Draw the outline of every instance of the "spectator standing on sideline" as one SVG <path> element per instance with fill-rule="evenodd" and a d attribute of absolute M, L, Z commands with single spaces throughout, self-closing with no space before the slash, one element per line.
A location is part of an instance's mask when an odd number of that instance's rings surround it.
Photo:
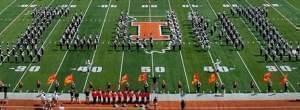
<path fill-rule="evenodd" d="M 184 110 L 186 105 L 184 100 L 182 99 L 180 103 L 180 108 L 181 106 L 180 110 Z"/>
<path fill-rule="evenodd" d="M 153 102 L 154 106 L 154 110 L 157 110 L 158 102 L 158 101 L 157 97 L 154 97 Z"/>
<path fill-rule="evenodd" d="M 71 103 L 73 103 L 75 92 L 74 94 L 74 90 L 70 90 Z"/>
<path fill-rule="evenodd" d="M 86 103 L 89 104 L 89 102 L 90 90 L 88 89 L 86 89 L 84 93 L 85 93 L 86 99 Z"/>
<path fill-rule="evenodd" d="M 75 103 L 80 104 L 79 99 L 79 92 L 77 91 L 76 90 L 74 95 L 75 97 Z"/>

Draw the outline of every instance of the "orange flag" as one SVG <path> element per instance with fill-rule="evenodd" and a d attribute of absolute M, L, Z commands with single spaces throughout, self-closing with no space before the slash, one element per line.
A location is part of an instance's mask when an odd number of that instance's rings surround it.
<path fill-rule="evenodd" d="M 199 74 L 198 73 L 194 73 L 192 83 L 194 86 L 199 80 Z"/>
<path fill-rule="evenodd" d="M 123 84 L 127 82 L 128 80 L 129 79 L 127 74 L 126 74 L 124 75 L 123 75 L 120 81 L 121 84 Z"/>
<path fill-rule="evenodd" d="M 212 73 L 209 78 L 208 83 L 210 83 L 210 84 L 216 81 L 217 80 L 217 76 L 216 73 Z"/>
<path fill-rule="evenodd" d="M 55 81 L 57 77 L 56 76 L 58 75 L 55 74 L 53 74 L 49 76 L 48 79 L 47 84 L 51 84 Z"/>
<path fill-rule="evenodd" d="M 138 80 L 138 81 L 142 82 L 146 82 L 147 80 L 147 73 L 143 72 L 139 75 Z"/>
<path fill-rule="evenodd" d="M 272 74 L 271 72 L 268 72 L 264 74 L 263 79 L 264 82 L 268 82 L 271 78 Z"/>
<path fill-rule="evenodd" d="M 73 81 L 74 83 L 74 78 L 72 74 L 71 74 L 67 76 L 66 76 L 64 81 L 64 85 L 67 85 L 72 83 Z"/>
<path fill-rule="evenodd" d="M 288 75 L 286 74 L 281 78 L 280 83 L 282 85 L 284 85 L 287 81 L 288 83 Z"/>

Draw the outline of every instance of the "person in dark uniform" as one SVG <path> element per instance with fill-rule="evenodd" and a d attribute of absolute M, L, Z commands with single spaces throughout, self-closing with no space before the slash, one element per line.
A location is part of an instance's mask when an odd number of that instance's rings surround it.
<path fill-rule="evenodd" d="M 144 92 L 148 92 L 149 85 L 148 82 L 145 82 L 144 85 Z"/>
<path fill-rule="evenodd" d="M 107 90 L 111 90 L 111 83 L 109 82 L 107 82 L 107 86 L 106 84 L 107 88 Z"/>
<path fill-rule="evenodd" d="M 196 87 L 196 91 L 197 93 L 201 93 L 201 89 L 202 83 L 199 81 L 197 81 Z"/>
<path fill-rule="evenodd" d="M 90 90 L 93 89 L 93 84 L 90 80 L 89 82 L 89 88 Z"/>
<path fill-rule="evenodd" d="M 5 99 L 9 98 L 7 96 L 8 89 L 10 86 L 6 84 L 4 84 L 3 89 L 4 95 L 4 99 Z"/>
<path fill-rule="evenodd" d="M 157 97 L 154 97 L 153 102 L 154 106 L 154 110 L 157 110 L 158 102 L 158 101 Z"/>
<path fill-rule="evenodd" d="M 220 89 L 221 87 L 222 95 L 223 97 L 225 93 L 226 92 L 224 83 L 222 83 Z"/>
<path fill-rule="evenodd" d="M 216 80 L 214 87 L 214 93 L 217 93 L 218 92 L 219 84 Z"/>
<path fill-rule="evenodd" d="M 85 97 L 86 101 L 85 99 L 87 105 L 88 103 L 89 105 L 89 102 L 90 90 L 88 89 L 87 88 L 84 92 L 86 99 Z"/>
<path fill-rule="evenodd" d="M 71 100 L 70 100 L 72 104 L 74 101 L 75 91 L 74 90 L 70 90 L 70 96 Z"/>
<path fill-rule="evenodd" d="M 125 90 L 128 91 L 129 90 L 129 86 L 130 86 L 128 82 L 126 82 L 125 86 Z"/>
<path fill-rule="evenodd" d="M 79 100 L 79 92 L 77 91 L 76 90 L 74 95 L 75 99 L 75 103 L 79 104 L 80 103 Z"/>
<path fill-rule="evenodd" d="M 162 80 L 162 86 L 161 84 L 162 89 L 162 93 L 168 92 L 166 90 L 166 84 L 165 80 Z"/>
<path fill-rule="evenodd" d="M 267 84 L 267 91 L 268 93 L 272 92 L 272 81 L 270 79 Z"/>
<path fill-rule="evenodd" d="M 286 81 L 283 86 L 284 86 L 284 92 L 288 92 L 288 81 Z"/>
<path fill-rule="evenodd" d="M 138 52 L 140 47 L 139 41 L 136 41 L 136 48 Z"/>
<path fill-rule="evenodd" d="M 131 44 L 129 40 L 127 43 L 128 50 L 131 50 Z"/>
<path fill-rule="evenodd" d="M 159 76 L 158 78 L 155 74 L 152 78 L 153 88 L 152 86 L 153 91 L 156 91 L 157 87 L 157 83 Z"/>
<path fill-rule="evenodd" d="M 180 108 L 181 106 L 180 110 L 184 110 L 186 105 L 185 101 L 182 99 L 180 103 Z"/>
<path fill-rule="evenodd" d="M 15 63 L 18 63 L 18 55 L 14 55 Z"/>
<path fill-rule="evenodd" d="M 4 57 L 1 53 L 0 55 L 0 62 L 2 63 L 4 61 Z"/>
<path fill-rule="evenodd" d="M 182 85 L 182 83 L 179 79 L 178 83 L 177 87 L 178 85 L 178 92 L 181 94 L 183 94 Z"/>
<path fill-rule="evenodd" d="M 60 84 L 59 83 L 56 79 L 55 81 L 55 92 L 58 92 Z"/>
<path fill-rule="evenodd" d="M 39 80 L 37 80 L 36 83 L 37 92 L 41 92 L 40 91 L 41 84 Z"/>
<path fill-rule="evenodd" d="M 71 87 L 69 87 L 73 90 L 75 90 L 76 87 L 75 82 L 72 82 Z"/>
<path fill-rule="evenodd" d="M 151 36 L 149 40 L 150 42 L 150 48 L 152 51 L 154 46 L 153 43 L 153 38 Z"/>
<path fill-rule="evenodd" d="M 233 90 L 232 92 L 235 93 L 237 92 L 237 88 L 238 84 L 237 81 L 233 81 L 233 86 L 232 84 L 233 88 L 232 86 Z"/>
<path fill-rule="evenodd" d="M 19 92 L 22 92 L 23 87 L 23 83 L 21 82 L 20 81 L 18 88 L 19 88 Z"/>
<path fill-rule="evenodd" d="M 250 88 L 252 93 L 255 93 L 255 85 L 253 79 L 250 83 Z"/>

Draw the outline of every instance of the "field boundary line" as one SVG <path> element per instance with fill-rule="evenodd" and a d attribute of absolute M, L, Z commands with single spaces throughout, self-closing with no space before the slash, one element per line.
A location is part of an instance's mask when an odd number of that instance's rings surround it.
<path fill-rule="evenodd" d="M 236 51 L 236 52 L 243 64 L 250 76 L 254 82 L 256 86 L 256 87 L 259 91 L 260 93 L 261 91 L 261 90 L 257 82 L 253 76 L 252 72 L 250 70 L 245 62 L 243 57 L 241 56 L 239 51 Z M 209 0 L 206 0 L 210 7 L 210 8 L 213 12 L 216 17 L 217 17 L 217 15 L 211 4 Z M 232 4 L 231 3 L 226 0 L 228 4 Z"/>
<path fill-rule="evenodd" d="M 55 73 L 56 77 L 57 76 L 63 63 L 65 59 L 67 54 L 68 54 L 69 50 L 67 50 L 64 55 L 62 61 L 61 61 L 59 66 L 56 72 Z M 87 13 L 90 7 L 93 0 L 90 0 L 90 2 L 87 8 L 88 9 L 86 9 L 81 22 L 78 28 L 79 29 L 81 25 L 81 24 L 84 20 Z M 47 91 L 48 92 L 49 92 L 53 84 L 54 83 L 51 83 Z M 75 37 L 73 37 L 71 41 L 72 42 L 73 41 Z"/>
<path fill-rule="evenodd" d="M 185 77 L 188 90 L 189 94 L 191 92 L 189 84 L 188 75 L 187 74 L 185 65 L 182 53 L 181 49 L 180 52 L 179 50 L 181 62 L 183 69 L 183 70 Z M 172 6 L 171 5 L 170 0 L 168 0 L 169 10 L 171 11 L 172 10 Z"/>
<path fill-rule="evenodd" d="M 122 74 L 123 70 L 124 57 L 125 53 L 123 50 L 121 58 L 120 70 L 119 75 L 118 86 L 118 90 L 122 89 L 121 88 L 121 86 L 119 82 L 121 79 Z M 131 0 L 129 0 L 127 11 L 128 17 L 130 13 L 131 4 Z"/>
<path fill-rule="evenodd" d="M 261 45 L 261 44 L 254 34 L 249 27 L 245 22 L 243 22 L 245 21 L 240 18 L 244 25 L 246 26 L 248 30 L 255 39 L 257 43 L 257 45 L 258 43 L 260 47 Z M 269 54 L 267 54 L 268 58 L 270 58 L 273 63 L 276 67 L 277 68 L 279 68 L 276 62 L 274 62 L 272 58 L 271 58 Z M 295 92 L 297 92 L 295 88 L 292 83 L 292 81 L 291 83 L 288 79 L 289 84 Z M 279 73 L 280 72 L 282 76 L 284 76 L 283 72 L 279 69 Z M 249 4 L 249 2 L 247 2 L 248 4 L 252 6 L 253 5 Z"/>
<path fill-rule="evenodd" d="M 300 11 L 300 9 L 291 4 L 288 0 L 284 0 L 286 3 L 296 10 Z"/>
<path fill-rule="evenodd" d="M 1 16 L 3 12 L 7 10 L 10 6 L 16 2 L 18 0 L 15 0 L 12 2 L 3 9 L 1 10 L 0 14 Z"/>
<path fill-rule="evenodd" d="M 121 86 L 119 82 L 121 79 L 123 68 L 124 54 L 126 53 L 122 52 L 121 62 L 120 66 L 120 70 L 118 84 L 118 90 L 120 90 Z"/>
<path fill-rule="evenodd" d="M 213 63 L 213 67 L 216 68 L 215 65 L 215 63 L 211 54 L 210 49 L 208 49 L 208 53 L 212 63 Z M 223 82 L 220 76 L 219 72 L 216 72 L 217 75 L 220 82 L 220 83 L 224 83 Z M 189 7 L 192 12 L 194 12 L 194 11 L 191 5 L 189 0 L 185 0 L 188 2 Z"/>
<path fill-rule="evenodd" d="M 26 74 L 33 63 L 32 61 L 27 67 L 19 80 L 16 85 L 13 89 L 13 93 L 14 92 L 21 81 L 22 81 L 23 77 L 25 77 Z M 41 46 L 42 47 L 46 44 L 48 40 L 51 36 L 53 32 L 61 20 L 61 18 L 60 18 L 50 32 Z M 53 2 L 52 2 L 46 7 L 50 7 L 48 6 L 52 5 Z M 41 47 L 39 50 L 40 52 Z M 35 59 L 34 57 L 33 61 Z M 51 0 L 53 1 L 55 0 Z"/>
<path fill-rule="evenodd" d="M 108 9 L 106 11 L 105 17 L 104 17 L 102 25 L 100 31 L 99 36 L 100 38 L 98 39 L 101 39 L 102 34 L 104 27 L 104 26 L 106 22 L 107 16 L 110 9 L 111 1 L 113 0 L 110 0 L 108 7 Z M 97 51 L 99 45 L 100 45 L 99 43 L 96 47 L 96 48 L 93 53 L 92 60 L 91 64 L 93 65 L 95 56 Z M 89 71 L 86 78 L 84 85 L 83 90 L 84 91 L 86 87 L 90 74 L 90 71 Z"/>
<path fill-rule="evenodd" d="M 290 23 L 288 24 L 290 24 L 296 29 L 300 29 L 292 22 L 284 15 L 269 2 L 270 1 L 264 0 L 264 1 L 270 5 L 275 11 L 287 21 Z M 250 4 L 248 0 L 245 1 L 249 4 L 251 5 L 249 6 L 253 6 L 251 3 Z"/>
<path fill-rule="evenodd" d="M 4 32 L 13 24 L 14 24 L 17 19 L 22 15 L 23 15 L 23 13 L 30 7 L 26 7 L 21 13 L 20 12 L 16 18 L 15 16 L 15 19 L 8 24 L 0 33 L 0 38 Z M 33 0 L 30 4 L 31 5 L 37 0 Z"/>
<path fill-rule="evenodd" d="M 29 7 L 27 7 L 16 17 L 15 18 L 15 19 L 8 24 L 0 33 L 0 39 L 1 37 L 1 36 L 10 26 L 11 25 L 22 15 L 24 15 L 21 13 L 24 13 L 27 9 Z M 7 57 L 6 55 L 3 60 L 4 61 L 8 58 Z M 34 3 L 34 1 L 35 1 L 37 0 L 33 0 L 30 5 Z M 4 63 L 4 62 L 0 62 L 0 66 Z M 12 51 L 11 49 L 8 53 L 10 54 Z M 0 15 L 1 15 L 1 14 L 0 13 Z"/>
<path fill-rule="evenodd" d="M 132 16 L 132 15 L 129 17 L 142 18 L 148 18 L 149 16 Z M 151 16 L 153 18 L 165 18 L 165 16 Z"/>

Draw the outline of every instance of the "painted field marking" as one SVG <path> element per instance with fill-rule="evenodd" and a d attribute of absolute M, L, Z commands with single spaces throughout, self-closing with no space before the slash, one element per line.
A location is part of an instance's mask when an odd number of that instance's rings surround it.
<path fill-rule="evenodd" d="M 60 7 L 65 7 L 76 8 L 77 6 L 78 5 L 73 5 L 63 4 L 65 5 L 60 5 Z"/>
<path fill-rule="evenodd" d="M 149 5 L 141 5 L 142 8 L 150 8 L 148 7 L 153 8 L 157 8 L 158 6 L 154 4 L 152 5 L 153 4 Z"/>
<path fill-rule="evenodd" d="M 240 18 L 243 23 L 247 28 L 248 30 L 255 39 L 257 43 L 257 44 L 262 45 L 251 30 L 247 25 L 242 18 Z M 276 67 L 279 68 L 279 67 L 276 62 L 273 61 L 271 57 L 271 55 L 270 57 L 268 53 L 268 56 Z M 289 83 L 288 84 L 292 87 L 295 92 L 297 92 L 292 83 L 288 80 Z M 279 69 L 279 70 L 283 77 L 283 75 L 284 75 L 282 71 Z M 248 5 L 253 6 L 252 4 L 251 4 L 246 0 L 248 4 Z"/>
<path fill-rule="evenodd" d="M 65 59 L 67 54 L 68 54 L 69 50 L 67 50 L 64 55 L 62 61 L 61 61 L 57 70 L 55 73 L 55 75 L 58 75 L 59 72 L 61 67 L 62 67 L 62 65 Z M 86 9 L 81 22 L 83 22 L 87 13 L 87 12 L 89 9 L 93 0 L 90 0 L 90 2 L 87 8 L 88 9 Z M 51 83 L 47 91 L 48 93 L 53 85 L 53 83 Z M 71 41 L 72 42 L 73 41 L 75 37 L 73 37 Z M 79 25 L 78 30 L 79 28 L 79 27 L 82 25 Z"/>
<path fill-rule="evenodd" d="M 256 86 L 256 87 L 259 91 L 260 93 L 261 91 L 261 90 L 254 77 L 252 73 L 245 62 L 243 57 L 240 55 L 239 51 L 236 51 L 236 52 L 243 64 L 250 76 L 254 82 Z M 212 7 L 211 2 L 210 4 L 209 0 L 207 0 L 207 2 L 209 5 L 211 9 L 214 13 L 215 16 L 217 16 L 216 12 L 215 11 Z M 237 4 L 230 5 L 232 4 L 230 3 L 226 0 L 228 4 L 231 4 L 229 5 L 234 6 Z"/>
<path fill-rule="evenodd" d="M 41 47 L 43 47 L 47 42 L 50 37 L 57 26 L 59 24 L 60 20 L 60 18 L 55 25 L 46 38 Z M 29 69 L 31 68 L 27 68 L 24 72 L 19 80 L 13 90 L 13 92 L 14 92 L 19 84 L 22 80 L 25 75 L 26 75 L 28 70 L 31 70 Z M 52 2 L 46 7 L 48 7 L 52 4 L 54 0 L 50 1 Z M 29 67 L 32 65 L 32 61 L 28 66 Z M 74 1 L 72 0 L 70 4 Z"/>
<path fill-rule="evenodd" d="M 185 65 L 183 57 L 181 50 L 180 49 L 180 54 L 181 62 L 183 69 L 186 81 L 186 83 L 188 90 L 189 94 L 191 91 L 189 86 L 189 82 L 187 74 Z M 170 0 L 168 0 L 169 8 L 170 12 L 172 9 L 171 5 Z M 170 48 L 170 47 L 169 46 L 169 48 Z"/>
<path fill-rule="evenodd" d="M 109 14 L 110 7 L 108 7 L 108 10 L 107 8 L 106 13 L 101 27 L 99 37 L 101 38 L 103 31 L 107 18 L 108 12 Z M 93 53 L 91 65 L 93 65 L 96 54 L 98 47 L 97 45 L 96 48 Z M 88 72 L 85 82 L 84 86 L 82 91 L 84 91 L 86 87 L 90 74 L 90 72 Z M 111 1 L 113 0 L 110 0 L 109 5 L 111 5 Z"/>
<path fill-rule="evenodd" d="M 296 29 L 300 29 L 293 23 L 285 16 L 278 10 L 272 5 L 271 4 L 271 3 L 266 0 L 263 0 L 266 2 L 279 14 L 286 20 L 290 23 L 288 24 L 290 24 Z M 250 6 L 254 6 L 250 3 L 248 2 L 250 1 L 246 0 L 247 4 L 249 4 Z"/>
<path fill-rule="evenodd" d="M 5 27 L 0 33 L 0 38 L 4 32 L 18 19 L 22 14 L 23 16 L 23 14 L 28 8 L 27 6 L 22 12 L 18 14 L 18 16 Z M 31 5 L 37 0 L 33 0 L 30 4 Z"/>
<path fill-rule="evenodd" d="M 2 10 L 1 9 L 0 15 L 5 11 L 13 4 L 18 0 L 15 0 L 8 5 Z"/>
<path fill-rule="evenodd" d="M 35 4 L 30 5 L 26 4 L 23 4 L 21 5 L 18 6 L 24 8 L 30 7 L 31 8 L 38 6 Z"/>
<path fill-rule="evenodd" d="M 120 90 L 121 86 L 119 82 L 121 80 L 121 76 L 123 71 L 123 67 L 124 55 L 125 54 L 123 50 L 121 58 L 120 70 L 119 75 L 118 86 L 118 90 Z M 129 0 L 127 11 L 128 15 L 130 14 L 131 2 L 131 0 Z"/>

